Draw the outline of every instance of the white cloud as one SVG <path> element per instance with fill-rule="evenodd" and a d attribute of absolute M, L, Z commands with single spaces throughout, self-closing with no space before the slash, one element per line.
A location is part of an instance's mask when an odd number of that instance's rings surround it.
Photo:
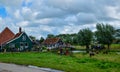
<path fill-rule="evenodd" d="M 77 22 L 78 20 L 76 16 L 69 16 L 65 18 L 65 21 L 70 22 Z"/>
<path fill-rule="evenodd" d="M 120 12 L 117 12 L 117 9 L 118 11 L 120 7 L 117 7 L 107 6 L 106 9 L 108 11 L 108 15 L 111 17 L 118 19 L 120 19 Z"/>
<path fill-rule="evenodd" d="M 37 37 L 37 38 L 41 36 L 45 36 L 50 33 L 56 34 L 65 33 L 77 33 L 79 30 L 87 27 L 94 31 L 95 31 L 95 29 L 96 23 L 100 22 L 101 23 L 107 23 L 112 25 L 117 28 L 120 28 L 120 4 L 119 6 L 120 0 L 114 1 L 116 0 L 11 0 L 13 1 L 5 0 L 0 0 L 0 6 L 3 6 L 6 10 L 8 16 L 5 18 L 0 17 L 0 26 L 1 24 L 0 30 L 4 28 L 2 27 L 8 26 L 14 31 L 16 32 L 18 30 L 16 30 L 19 26 L 23 27 L 28 35 L 32 35 Z"/>
<path fill-rule="evenodd" d="M 25 27 L 29 25 L 29 21 L 23 21 L 16 24 L 16 25 L 20 27 Z"/>
<path fill-rule="evenodd" d="M 3 19 L 2 18 L 1 16 L 0 19 L 0 33 L 3 27 L 4 28 L 5 23 Z"/>
<path fill-rule="evenodd" d="M 21 19 L 20 10 L 16 10 L 14 14 L 15 18 L 19 19 L 20 17 Z"/>
<path fill-rule="evenodd" d="M 43 18 L 45 19 L 36 20 L 35 23 L 45 24 L 49 24 L 52 20 L 51 18 Z"/>
<path fill-rule="evenodd" d="M 16 7 L 16 8 L 21 6 L 23 1 L 24 0 L 11 0 L 13 1 L 7 0 L 0 0 L 0 5 L 3 5 L 9 7 Z"/>
<path fill-rule="evenodd" d="M 77 33 L 81 28 L 81 26 L 78 26 L 77 24 L 77 26 L 73 24 L 69 24 L 68 26 L 64 26 L 60 31 L 59 29 L 59 33 L 63 34 L 70 33 L 68 34 Z"/>
<path fill-rule="evenodd" d="M 23 7 L 21 11 L 22 15 L 24 20 L 30 20 L 34 19 L 34 16 L 36 15 L 33 15 L 34 13 L 31 9 L 27 7 Z"/>
<path fill-rule="evenodd" d="M 55 28 L 56 27 L 50 27 L 46 25 L 40 25 L 40 30 L 49 32 L 50 33 L 55 33 L 53 32 Z"/>

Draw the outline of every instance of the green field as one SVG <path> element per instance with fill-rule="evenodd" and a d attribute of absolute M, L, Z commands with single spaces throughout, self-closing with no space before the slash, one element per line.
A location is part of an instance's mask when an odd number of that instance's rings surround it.
<path fill-rule="evenodd" d="M 0 62 L 11 63 L 13 63 L 23 65 L 33 65 L 41 67 L 53 68 L 54 69 L 62 70 L 66 72 L 119 72 L 120 70 L 120 54 L 118 54 L 114 52 L 115 53 L 103 54 L 98 54 L 94 56 L 91 59 L 88 54 L 79 53 L 75 54 L 73 54 L 72 58 L 71 56 L 57 55 L 52 53 L 46 52 L 42 53 L 34 52 L 23 52 L 21 53 L 0 53 Z"/>
<path fill-rule="evenodd" d="M 111 44 L 110 46 L 110 50 L 111 50 L 114 51 L 112 50 L 116 51 L 120 51 L 120 44 Z M 85 50 L 87 48 L 84 46 L 80 46 L 78 45 L 74 47 L 78 50 Z M 104 46 L 107 48 L 107 45 Z"/>

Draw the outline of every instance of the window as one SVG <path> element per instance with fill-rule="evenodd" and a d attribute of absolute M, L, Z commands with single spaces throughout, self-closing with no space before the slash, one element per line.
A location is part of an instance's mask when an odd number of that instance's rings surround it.
<path fill-rule="evenodd" d="M 28 43 L 25 43 L 25 46 L 28 46 Z"/>
<path fill-rule="evenodd" d="M 15 44 L 11 43 L 9 45 L 10 48 L 14 48 L 15 46 Z"/>
<path fill-rule="evenodd" d="M 20 43 L 20 46 L 23 46 L 23 43 Z"/>
<path fill-rule="evenodd" d="M 28 43 L 25 43 L 25 48 L 28 48 Z"/>

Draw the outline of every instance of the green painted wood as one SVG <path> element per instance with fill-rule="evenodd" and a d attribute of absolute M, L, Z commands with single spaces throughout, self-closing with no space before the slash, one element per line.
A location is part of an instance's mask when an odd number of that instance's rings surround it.
<path fill-rule="evenodd" d="M 25 50 L 30 51 L 32 47 L 32 42 L 25 32 L 23 32 L 20 36 L 8 42 L 9 43 L 5 46 L 7 50 L 7 51 L 11 51 L 11 48 L 15 50 L 16 51 L 27 51 Z M 25 47 L 27 47 L 28 45 L 28 48 Z M 27 43 L 27 46 L 26 45 Z"/>

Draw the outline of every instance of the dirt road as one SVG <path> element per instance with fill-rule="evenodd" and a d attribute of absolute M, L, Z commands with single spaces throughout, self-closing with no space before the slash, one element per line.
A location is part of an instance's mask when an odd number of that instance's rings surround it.
<path fill-rule="evenodd" d="M 46 70 L 43 68 L 37 68 L 24 66 L 12 64 L 2 63 L 0 63 L 0 72 L 63 72 L 61 71 L 57 71 L 50 69 L 48 70 L 47 68 Z"/>

